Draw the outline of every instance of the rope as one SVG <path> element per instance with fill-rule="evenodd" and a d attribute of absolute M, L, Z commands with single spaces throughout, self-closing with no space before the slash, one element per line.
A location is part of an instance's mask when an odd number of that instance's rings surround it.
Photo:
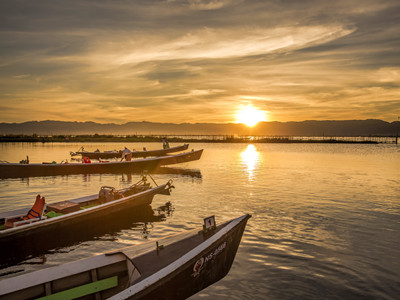
<path fill-rule="evenodd" d="M 148 175 L 152 180 L 157 187 L 158 185 L 154 179 L 149 173 Z"/>

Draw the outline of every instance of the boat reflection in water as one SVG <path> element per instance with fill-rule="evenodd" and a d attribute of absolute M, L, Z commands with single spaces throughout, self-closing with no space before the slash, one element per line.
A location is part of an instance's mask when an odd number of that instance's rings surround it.
<path fill-rule="evenodd" d="M 128 172 L 119 174 L 122 176 L 120 182 L 123 183 L 131 183 L 133 182 L 132 178 L 136 178 L 137 175 L 150 174 L 154 175 L 155 174 L 171 174 L 178 175 L 187 176 L 195 178 L 202 178 L 201 170 L 192 169 L 188 169 L 173 167 L 160 167 L 150 172 L 145 171 L 137 172 Z M 83 182 L 90 182 L 93 175 L 96 179 L 99 175 L 100 177 L 104 174 L 82 174 L 82 178 Z M 30 181 L 30 177 L 23 177 L 19 179 L 19 180 L 29 186 Z M 75 177 L 81 175 L 63 175 L 59 177 L 65 179 L 69 176 Z M 53 178 L 55 177 L 57 176 L 53 176 Z"/>
<path fill-rule="evenodd" d="M 255 146 L 251 144 L 249 144 L 246 149 L 245 151 L 241 152 L 240 156 L 241 156 L 242 161 L 246 166 L 246 170 L 248 174 L 248 177 L 249 181 L 255 180 L 254 179 L 254 172 L 258 165 L 259 161 L 259 152 L 257 151 Z"/>
<path fill-rule="evenodd" d="M 187 169 L 172 167 L 160 167 L 150 173 L 153 174 L 175 174 L 184 176 L 188 176 L 192 177 L 201 178 L 202 176 L 201 172 L 199 170 L 191 169 Z"/>
<path fill-rule="evenodd" d="M 192 169 L 187 169 L 172 167 L 160 167 L 150 172 L 145 171 L 137 173 L 131 172 L 133 173 L 126 173 L 118 174 L 122 176 L 119 181 L 120 184 L 132 184 L 134 180 L 136 180 L 138 173 L 139 175 L 148 174 L 171 174 L 191 177 L 196 179 L 197 178 L 202 178 L 202 174 L 200 170 Z M 92 178 L 101 178 L 103 174 L 85 174 L 79 175 L 72 175 L 53 176 L 52 178 L 60 177 L 64 180 L 68 179 L 69 176 L 73 178 L 77 178 L 77 176 L 81 176 L 83 182 L 90 182 Z M 18 180 L 30 187 L 30 177 L 23 177 Z M 108 175 L 110 174 L 105 174 Z"/>
<path fill-rule="evenodd" d="M 43 255 L 54 253 L 54 249 L 61 249 L 64 247 L 68 247 L 79 244 L 83 242 L 104 239 L 116 241 L 121 234 L 123 230 L 129 230 L 137 232 L 144 238 L 148 235 L 153 227 L 153 223 L 162 221 L 171 216 L 174 209 L 170 201 L 154 210 L 150 205 L 144 205 L 109 215 L 104 215 L 99 222 L 87 222 L 86 224 L 80 223 L 75 226 L 70 226 L 66 229 L 60 227 L 50 236 L 42 236 L 32 241 L 28 235 L 20 242 L 0 246 L 0 270 L 21 262 L 27 259 L 34 259 L 40 262 Z"/>

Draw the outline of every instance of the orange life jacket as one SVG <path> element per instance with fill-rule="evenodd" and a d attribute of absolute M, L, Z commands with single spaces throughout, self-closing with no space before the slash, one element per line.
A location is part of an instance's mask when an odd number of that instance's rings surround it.
<path fill-rule="evenodd" d="M 33 206 L 29 211 L 27 215 L 22 218 L 25 220 L 39 218 L 41 219 L 41 217 L 43 213 L 45 205 L 45 199 L 44 197 L 40 197 L 40 195 L 37 195 L 36 200 Z"/>

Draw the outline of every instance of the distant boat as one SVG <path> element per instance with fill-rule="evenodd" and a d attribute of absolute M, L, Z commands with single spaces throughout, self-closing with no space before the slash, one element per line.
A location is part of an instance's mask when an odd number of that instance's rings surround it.
<path fill-rule="evenodd" d="M 19 163 L 0 163 L 0 178 L 16 178 L 42 176 L 69 175 L 73 174 L 116 173 L 138 173 L 146 170 L 151 172 L 161 166 L 184 163 L 201 159 L 203 149 L 200 150 L 195 150 L 178 154 L 139 159 L 135 159 L 131 161 L 115 161 L 84 163 L 44 163 L 40 164 L 36 163 L 31 164 Z"/>
<path fill-rule="evenodd" d="M 93 227 L 93 222 L 117 213 L 123 211 L 136 207 L 151 204 L 154 196 L 158 194 L 164 194 L 169 195 L 172 188 L 172 180 L 164 184 L 152 188 L 144 175 L 141 180 L 135 184 L 125 189 L 117 190 L 111 187 L 102 187 L 99 193 L 94 195 L 58 202 L 45 204 L 43 200 L 42 206 L 37 206 L 38 198 L 33 207 L 29 207 L 12 211 L 0 213 L 0 244 L 5 245 L 15 245 L 28 239 L 32 240 L 32 246 L 37 247 L 36 243 L 36 239 L 45 239 L 54 238 L 63 233 L 76 226 L 86 224 Z M 33 209 L 34 213 L 30 213 Z"/>
<path fill-rule="evenodd" d="M 98 151 L 85 151 L 82 147 L 81 151 L 74 152 L 70 152 L 71 156 L 81 155 L 83 157 L 88 157 L 91 159 L 101 159 L 120 158 L 122 154 L 122 150 L 102 151 L 104 152 Z M 132 151 L 132 157 L 144 157 L 159 156 L 163 156 L 168 154 L 186 150 L 188 149 L 189 144 L 182 145 L 165 149 L 150 150 L 136 151 Z"/>
<path fill-rule="evenodd" d="M 156 242 L 152 241 L 69 263 L 40 270 L 0 281 L 0 295 L 2 299 L 22 299 L 44 297 L 50 297 L 47 299 L 90 297 L 101 299 L 185 299 L 223 278 L 229 271 L 233 262 L 246 225 L 250 215 L 244 215 L 215 227 L 214 218 L 206 218 L 203 230 L 194 230 L 160 239 Z"/>

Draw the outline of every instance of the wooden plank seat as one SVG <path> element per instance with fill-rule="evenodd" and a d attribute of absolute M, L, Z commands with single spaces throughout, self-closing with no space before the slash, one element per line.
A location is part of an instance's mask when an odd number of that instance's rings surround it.
<path fill-rule="evenodd" d="M 22 216 L 16 216 L 18 217 L 10 218 L 6 219 L 5 222 L 4 227 L 5 229 L 17 227 L 19 226 L 28 224 L 42 220 L 47 219 L 47 217 L 46 216 L 42 216 L 41 218 L 28 219 L 24 220 L 20 217 Z"/>
<path fill-rule="evenodd" d="M 81 210 L 80 209 L 80 204 L 69 201 L 64 201 L 56 203 L 47 205 L 47 211 L 53 211 L 57 213 L 61 213 L 65 214 L 77 211 Z"/>
<path fill-rule="evenodd" d="M 67 201 L 75 203 L 79 204 L 82 204 L 87 203 L 91 201 L 95 200 L 99 197 L 98 196 L 90 195 L 92 196 L 87 196 L 74 199 L 69 200 Z"/>

